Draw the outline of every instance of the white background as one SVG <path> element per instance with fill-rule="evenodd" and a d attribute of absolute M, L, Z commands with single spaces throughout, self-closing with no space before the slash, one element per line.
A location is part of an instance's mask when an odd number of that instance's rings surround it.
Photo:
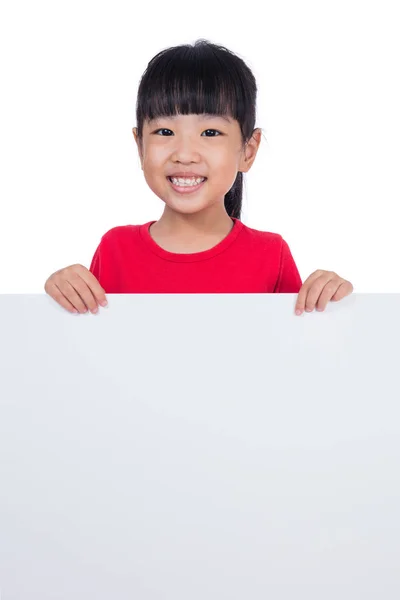
<path fill-rule="evenodd" d="M 51 273 L 74 262 L 88 266 L 102 235 L 113 226 L 142 223 L 160 218 L 165 204 L 145 184 L 131 128 L 136 125 L 135 107 L 138 82 L 150 59 L 162 49 L 203 38 L 228 47 L 246 61 L 256 77 L 259 90 L 256 126 L 264 130 L 256 162 L 246 175 L 242 221 L 252 228 L 280 233 L 289 244 L 303 280 L 316 269 L 332 270 L 353 283 L 355 292 L 400 292 L 398 261 L 400 254 L 398 227 L 400 145 L 399 32 L 398 3 L 342 1 L 187 3 L 91 2 L 85 0 L 64 2 L 3 2 L 0 14 L 1 93 L 0 98 L 0 204 L 0 293 L 44 293 L 44 283 Z"/>

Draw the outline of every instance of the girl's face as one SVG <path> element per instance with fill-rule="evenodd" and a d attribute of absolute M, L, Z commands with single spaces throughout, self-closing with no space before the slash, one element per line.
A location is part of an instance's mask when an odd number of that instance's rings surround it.
<path fill-rule="evenodd" d="M 147 183 L 153 192 L 172 209 L 178 212 L 191 213 L 197 212 L 220 202 L 224 208 L 224 196 L 231 188 L 236 178 L 238 171 L 247 172 L 254 161 L 260 141 L 261 131 L 255 130 L 251 139 L 243 150 L 239 123 L 230 117 L 191 114 L 166 117 L 160 117 L 143 125 L 143 144 L 140 148 L 136 127 L 132 131 L 138 147 L 141 165 Z M 207 178 L 197 191 L 187 194 L 175 191 L 167 177 L 178 172 L 192 172 Z"/>

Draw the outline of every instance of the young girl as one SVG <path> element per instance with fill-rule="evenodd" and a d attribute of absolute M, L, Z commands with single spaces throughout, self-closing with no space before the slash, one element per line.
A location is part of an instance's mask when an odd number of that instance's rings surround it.
<path fill-rule="evenodd" d="M 303 284 L 288 245 L 281 235 L 249 228 L 241 222 L 243 176 L 252 166 L 260 144 L 261 130 L 255 128 L 257 86 L 253 74 L 243 60 L 224 47 L 199 39 L 194 46 L 182 45 L 161 51 L 150 62 L 140 82 L 136 107 L 137 127 L 132 129 L 146 181 L 151 189 L 165 204 L 161 219 L 140 225 L 125 225 L 112 228 L 103 235 L 88 269 L 82 265 L 73 265 L 53 273 L 45 283 L 45 291 L 70 312 L 97 312 L 97 304 L 106 305 L 105 293 L 297 293 L 296 314 L 300 314 L 305 310 L 324 310 L 329 300 L 337 301 L 353 292 L 353 285 L 333 272 L 317 270 Z"/>

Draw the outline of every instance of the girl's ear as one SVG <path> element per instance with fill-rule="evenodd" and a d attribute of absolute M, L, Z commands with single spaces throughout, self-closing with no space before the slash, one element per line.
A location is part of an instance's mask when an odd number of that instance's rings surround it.
<path fill-rule="evenodd" d="M 136 143 L 137 144 L 140 161 L 142 164 L 142 159 L 141 150 L 136 127 L 135 127 L 131 129 Z M 143 170 L 143 166 L 141 163 L 141 167 Z"/>
<path fill-rule="evenodd" d="M 245 150 L 242 158 L 241 163 L 239 170 L 243 172 L 247 172 L 251 167 L 256 157 L 257 152 L 260 144 L 261 138 L 261 128 L 256 128 L 253 132 L 252 136 L 248 142 L 247 142 Z"/>

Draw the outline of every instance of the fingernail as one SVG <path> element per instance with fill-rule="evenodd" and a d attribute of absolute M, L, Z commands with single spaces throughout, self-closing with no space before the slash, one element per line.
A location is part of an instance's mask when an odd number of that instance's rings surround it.
<path fill-rule="evenodd" d="M 302 313 L 303 312 L 299 309 L 296 309 L 295 315 L 296 314 L 297 315 L 301 315 Z"/>
<path fill-rule="evenodd" d="M 99 303 L 102 304 L 100 305 L 104 307 L 107 306 L 108 302 L 107 301 L 103 301 Z"/>

